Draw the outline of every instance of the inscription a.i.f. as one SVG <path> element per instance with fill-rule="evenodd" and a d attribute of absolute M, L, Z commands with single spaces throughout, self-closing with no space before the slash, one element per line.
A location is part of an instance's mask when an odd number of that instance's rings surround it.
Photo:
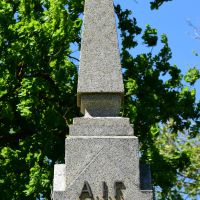
<path fill-rule="evenodd" d="M 116 181 L 114 184 L 114 196 L 116 200 L 120 200 L 123 199 L 123 194 L 122 190 L 125 190 L 126 189 L 124 183 L 120 181 Z M 83 187 L 83 188 L 80 195 L 80 199 L 83 200 L 87 198 L 89 198 L 93 199 L 94 194 L 93 196 L 92 188 L 90 186 L 89 182 L 85 181 Z M 109 196 L 109 190 L 107 185 L 106 182 L 102 182 L 103 195 L 103 199 L 108 200 Z"/>

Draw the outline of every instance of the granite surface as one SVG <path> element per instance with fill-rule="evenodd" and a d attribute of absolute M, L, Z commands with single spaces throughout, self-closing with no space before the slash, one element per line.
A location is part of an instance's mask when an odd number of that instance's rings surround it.
<path fill-rule="evenodd" d="M 140 174 L 139 165 L 139 154 L 138 141 L 137 137 L 133 136 L 133 129 L 129 122 L 128 118 L 117 117 L 120 110 L 124 91 L 121 68 L 114 11 L 113 0 L 85 0 L 84 30 L 81 45 L 81 51 L 80 68 L 78 80 L 78 105 L 85 117 L 79 118 L 75 118 L 70 128 L 70 134 L 65 143 L 65 164 L 55 165 L 54 173 L 53 196 L 53 200 L 152 200 L 152 191 L 148 190 L 150 180 L 149 169 L 143 167 Z M 142 187 L 147 190 L 141 190 Z"/>
<path fill-rule="evenodd" d="M 118 43 L 117 36 L 115 17 L 114 13 L 113 0 L 85 0 L 84 21 L 84 26 L 81 45 L 80 69 L 79 73 L 78 82 L 78 103 L 80 107 L 80 95 L 84 93 L 117 93 L 122 94 L 124 91 L 122 76 Z"/>
<path fill-rule="evenodd" d="M 122 95 L 118 94 L 110 93 L 100 93 L 92 94 L 88 93 L 90 94 L 82 94 L 81 97 L 81 101 L 80 108 L 81 106 L 81 111 L 85 116 L 86 117 L 107 117 L 118 116 L 120 112 L 120 110 L 122 99 Z"/>
<path fill-rule="evenodd" d="M 54 199 L 65 200 L 91 199 L 96 200 L 134 200 L 148 200 L 152 199 L 152 192 L 148 190 L 144 191 L 140 191 L 139 170 L 139 165 L 138 142 L 137 138 L 133 136 L 100 136 L 102 137 L 94 136 L 70 136 L 66 141 L 66 155 L 65 159 L 66 165 L 66 187 L 63 193 L 54 190 Z M 79 198 L 83 192 L 83 188 L 86 181 L 88 183 L 91 190 L 92 196 L 91 198 Z M 123 187 L 116 189 L 116 183 L 120 183 Z M 103 185 L 107 187 L 107 189 L 103 188 Z"/>
<path fill-rule="evenodd" d="M 59 165 L 55 165 L 54 176 L 54 183 L 53 196 L 54 200 L 134 200 L 152 200 L 150 169 L 142 165 L 140 173 L 139 166 L 139 157 L 138 138 L 133 135 L 133 129 L 129 122 L 129 118 L 115 117 L 93 117 L 91 118 L 83 117 L 81 118 L 74 118 L 73 123 L 70 127 L 70 136 L 66 139 L 65 150 L 65 164 Z M 116 189 L 117 183 L 120 188 Z M 88 185 L 88 190 L 86 185 Z"/>
<path fill-rule="evenodd" d="M 73 123 L 73 125 L 70 125 L 70 136 L 124 136 L 128 135 L 133 136 L 133 129 L 129 122 L 129 120 L 128 118 L 116 117 L 103 117 L 87 118 L 83 117 L 85 118 L 74 118 Z"/>

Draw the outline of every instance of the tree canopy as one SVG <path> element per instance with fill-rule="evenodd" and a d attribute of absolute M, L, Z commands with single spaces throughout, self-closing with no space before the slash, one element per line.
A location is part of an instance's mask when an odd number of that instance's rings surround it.
<path fill-rule="evenodd" d="M 79 52 L 84 0 L 0 0 L 0 7 L 0 148 L 0 200 L 27 200 L 39 198 L 50 199 L 54 163 L 64 163 L 64 145 L 65 139 L 69 132 L 68 127 L 74 117 L 80 116 L 79 110 L 76 106 L 77 64 L 78 58 L 73 57 L 74 45 Z M 144 31 L 137 25 L 137 21 L 129 10 L 122 10 L 120 5 L 115 5 L 122 45 L 121 56 L 125 88 L 125 97 L 121 115 L 129 117 L 134 127 L 134 131 L 140 142 L 141 161 L 150 164 L 151 167 L 156 200 L 181 200 L 187 198 L 196 199 L 200 192 L 200 149 L 199 145 L 200 113 L 200 103 L 196 98 L 195 82 L 200 78 L 200 71 L 196 68 L 191 68 L 184 76 L 177 65 L 171 65 L 170 61 L 172 54 L 166 35 L 158 36 L 156 28 L 148 25 Z M 136 36 L 141 38 L 145 46 L 149 49 L 149 53 L 144 53 L 133 57 L 130 50 L 137 47 Z M 151 9 L 158 9 L 161 5 L 170 0 L 155 0 L 150 2 Z M 157 54 L 152 52 L 152 48 L 157 45 L 160 40 L 163 46 Z"/>

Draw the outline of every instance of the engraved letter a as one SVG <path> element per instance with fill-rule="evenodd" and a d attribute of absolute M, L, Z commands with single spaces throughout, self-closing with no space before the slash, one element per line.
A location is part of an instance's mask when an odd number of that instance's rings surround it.
<path fill-rule="evenodd" d="M 93 200 L 93 196 L 91 188 L 88 182 L 86 181 L 85 180 L 84 185 L 80 196 L 80 200 L 83 200 L 87 198 L 91 198 L 91 200 Z"/>

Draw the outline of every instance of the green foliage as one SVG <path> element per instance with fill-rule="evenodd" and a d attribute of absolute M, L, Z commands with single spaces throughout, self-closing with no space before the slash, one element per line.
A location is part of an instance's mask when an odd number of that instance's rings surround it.
<path fill-rule="evenodd" d="M 151 9 L 158 9 L 163 3 L 168 2 L 173 0 L 155 0 L 150 2 L 151 6 Z"/>
<path fill-rule="evenodd" d="M 119 28 L 121 32 L 121 37 L 123 38 L 122 43 L 122 48 L 127 47 L 125 48 L 129 48 L 137 46 L 137 42 L 135 41 L 134 40 L 135 35 L 137 35 L 141 33 L 141 28 L 140 28 L 136 25 L 137 23 L 135 18 L 132 19 L 128 17 L 131 15 L 131 11 L 130 10 L 126 10 L 122 12 L 120 5 L 118 5 L 115 7 L 115 11 L 118 16 L 119 19 L 122 19 L 120 20 L 119 21 Z M 129 27 L 129 29 L 127 32 L 127 27 Z"/>
<path fill-rule="evenodd" d="M 171 118 L 167 124 L 158 128 L 161 134 L 157 135 L 155 144 L 156 148 L 160 150 L 160 154 L 169 162 L 175 167 L 178 166 L 176 170 L 176 176 L 174 177 L 177 185 L 173 185 L 172 189 L 173 193 L 169 195 L 159 192 L 157 194 L 159 198 L 174 199 L 172 198 L 179 199 L 183 199 L 178 194 L 184 193 L 192 199 L 197 199 L 197 193 L 198 195 L 200 176 L 199 177 L 200 161 L 200 156 L 199 135 L 195 138 L 191 139 L 189 135 L 184 132 L 179 132 L 178 134 L 172 131 L 171 127 L 173 127 L 175 122 Z M 164 175 L 163 178 L 167 178 Z M 168 176 L 169 170 L 167 174 Z"/>
<path fill-rule="evenodd" d="M 0 64 L 1 68 L 0 75 L 0 145 L 1 147 L 0 160 L 1 171 L 0 176 L 0 200 L 8 199 L 12 200 L 23 199 L 35 199 L 42 194 L 48 199 L 50 198 L 50 186 L 52 183 L 53 163 L 63 161 L 64 157 L 64 141 L 65 137 L 68 132 L 68 124 L 71 123 L 73 117 L 79 115 L 76 105 L 76 96 L 77 68 L 69 59 L 71 52 L 70 43 L 80 42 L 80 31 L 82 20 L 78 18 L 79 12 L 75 9 L 83 10 L 78 1 L 66 1 L 48 0 L 26 1 L 22 0 L 14 1 L 6 1 L 2 0 L 0 3 L 0 35 L 1 39 L 0 52 Z M 66 9 L 67 2 L 69 7 Z"/>
<path fill-rule="evenodd" d="M 130 44 L 126 45 L 126 37 L 123 33 L 134 39 L 140 32 L 132 32 L 133 28 L 130 29 L 130 26 L 125 26 L 121 33 L 123 47 L 121 52 L 122 64 L 124 71 L 125 97 L 124 102 L 123 115 L 129 117 L 134 125 L 134 134 L 139 137 L 140 143 L 141 160 L 151 165 L 153 181 L 154 186 L 157 186 L 156 199 L 163 200 L 171 200 L 178 199 L 182 200 L 185 196 L 196 199 L 199 194 L 199 176 L 194 174 L 199 173 L 199 169 L 200 157 L 198 156 L 199 148 L 199 132 L 200 126 L 199 122 L 200 112 L 200 103 L 197 102 L 196 95 L 196 90 L 192 87 L 199 78 L 199 71 L 195 68 L 190 69 L 186 75 L 184 76 L 176 65 L 171 65 L 170 61 L 172 54 L 166 35 L 162 35 L 160 40 L 162 47 L 158 53 L 153 53 L 153 47 L 157 44 L 159 37 L 155 28 L 151 28 L 148 24 L 141 37 L 144 44 L 151 48 L 149 53 L 140 54 L 134 57 L 130 54 L 130 49 L 137 47 L 137 41 L 134 41 Z M 118 8 L 117 13 L 119 20 L 119 28 L 123 27 L 123 21 L 129 21 L 131 18 L 131 11 L 123 11 Z M 133 19 L 134 23 L 138 30 L 136 19 Z M 190 84 L 185 86 L 184 80 Z"/>
<path fill-rule="evenodd" d="M 200 77 L 200 70 L 199 70 L 195 67 L 190 69 L 189 69 L 187 73 L 184 78 L 186 82 L 190 83 L 192 86 Z"/>
<path fill-rule="evenodd" d="M 153 28 L 151 28 L 149 24 L 148 26 L 147 24 L 146 29 L 142 37 L 143 41 L 144 39 L 144 45 L 145 43 L 148 47 L 155 46 L 157 43 L 158 38 L 157 35 L 157 30 Z"/>
<path fill-rule="evenodd" d="M 71 44 L 80 45 L 80 33 L 82 22 L 79 16 L 83 13 L 84 0 L 0 0 L 0 7 L 0 147 L 0 199 L 5 200 L 38 199 L 42 194 L 45 199 L 50 199 L 50 195 L 53 175 L 53 167 L 55 163 L 60 163 L 64 161 L 64 141 L 68 131 L 68 125 L 72 123 L 73 117 L 80 116 L 76 104 L 77 69 L 72 56 Z M 148 25 L 144 31 L 137 25 L 137 21 L 132 15 L 130 10 L 122 10 L 118 4 L 115 8 L 119 21 L 118 25 L 121 32 L 122 46 L 121 56 L 124 75 L 125 93 L 123 115 L 129 117 L 134 126 L 135 134 L 140 140 L 141 160 L 151 165 L 154 186 L 159 188 L 156 193 L 157 199 L 162 200 L 183 199 L 182 192 L 195 199 L 200 186 L 199 167 L 200 159 L 199 154 L 200 104 L 196 99 L 195 83 L 200 77 L 198 68 L 191 68 L 186 75 L 183 75 L 178 67 L 170 64 L 172 53 L 168 44 L 167 35 L 162 35 L 160 39 L 156 29 Z M 140 36 L 145 46 L 150 47 L 150 51 L 133 57 L 129 51 L 137 46 L 136 37 Z M 151 9 L 158 9 L 166 0 L 156 0 L 151 3 Z M 153 48 L 160 40 L 162 47 L 158 53 L 153 53 Z"/>

